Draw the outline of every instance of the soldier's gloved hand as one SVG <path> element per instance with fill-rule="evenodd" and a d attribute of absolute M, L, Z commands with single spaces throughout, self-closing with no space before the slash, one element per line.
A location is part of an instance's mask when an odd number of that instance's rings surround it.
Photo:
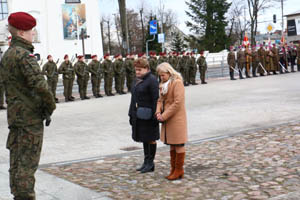
<path fill-rule="evenodd" d="M 49 126 L 51 122 L 51 118 L 50 117 L 46 119 L 45 125 L 48 126 Z"/>

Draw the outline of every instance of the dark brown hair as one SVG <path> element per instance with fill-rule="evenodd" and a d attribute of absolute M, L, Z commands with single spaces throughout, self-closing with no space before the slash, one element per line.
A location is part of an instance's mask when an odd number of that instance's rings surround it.
<path fill-rule="evenodd" d="M 138 59 L 134 61 L 134 67 L 137 68 L 145 68 L 149 69 L 150 68 L 149 65 L 148 61 L 146 59 L 142 58 L 138 58 Z"/>

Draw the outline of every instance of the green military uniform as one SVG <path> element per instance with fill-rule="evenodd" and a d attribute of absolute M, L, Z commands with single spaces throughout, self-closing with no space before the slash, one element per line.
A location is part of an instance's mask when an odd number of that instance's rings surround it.
<path fill-rule="evenodd" d="M 189 83 L 193 85 L 197 85 L 196 80 L 197 67 L 196 62 L 196 58 L 193 56 L 192 55 L 189 59 Z"/>
<path fill-rule="evenodd" d="M 297 49 L 297 71 L 300 71 L 300 44 L 298 44 Z"/>
<path fill-rule="evenodd" d="M 157 77 L 158 75 L 156 69 L 158 65 L 158 61 L 156 57 L 155 56 L 151 56 L 149 59 L 149 66 L 152 73 L 154 75 Z"/>
<path fill-rule="evenodd" d="M 125 62 L 126 74 L 126 83 L 128 91 L 130 92 L 132 87 L 132 84 L 134 80 L 135 76 L 134 59 L 132 58 L 126 58 Z"/>
<path fill-rule="evenodd" d="M 257 51 L 259 59 L 259 64 L 258 62 L 259 68 L 258 66 L 257 72 L 261 75 L 259 76 L 264 76 L 265 70 L 264 72 L 263 66 L 265 69 L 265 59 L 266 61 L 265 57 L 266 59 L 265 55 L 265 51 L 263 47 L 259 47 L 261 48 Z"/>
<path fill-rule="evenodd" d="M 232 50 L 228 53 L 227 58 L 227 63 L 229 67 L 230 77 L 231 80 L 237 80 L 234 77 L 234 71 L 236 64 L 235 52 Z"/>
<path fill-rule="evenodd" d="M 48 119 L 56 107 L 54 99 L 52 94 L 36 60 L 35 56 L 32 54 L 34 48 L 31 43 L 17 36 L 13 36 L 10 47 L 5 53 L 2 59 L 1 64 L 0 71 L 2 75 L 7 94 L 8 112 L 7 119 L 9 127 L 9 133 L 7 141 L 7 147 L 10 152 L 10 184 L 11 192 L 15 197 L 15 199 L 24 199 L 35 200 L 35 193 L 34 189 L 35 181 L 34 175 L 38 167 L 40 158 L 43 139 L 43 123 L 44 119 Z"/>
<path fill-rule="evenodd" d="M 56 63 L 52 61 L 48 61 L 43 67 L 43 69 L 42 71 L 45 76 L 46 74 L 47 80 L 47 81 L 50 91 L 51 91 L 56 102 L 58 102 L 58 99 L 56 97 L 56 91 L 58 80 L 58 71 Z"/>
<path fill-rule="evenodd" d="M 124 86 L 124 80 L 123 82 L 124 77 L 125 73 L 124 75 L 125 69 L 124 63 L 122 59 L 123 58 L 119 58 L 115 60 L 113 64 L 114 71 L 115 77 L 115 88 L 117 93 L 120 94 L 124 94 L 124 90 L 123 92 Z"/>
<path fill-rule="evenodd" d="M 279 55 L 278 50 L 277 48 L 273 46 L 271 50 L 271 51 L 273 55 L 272 60 L 273 58 L 273 65 L 271 71 L 273 71 L 274 74 L 276 74 L 276 71 L 281 71 L 280 69 L 281 67 L 279 65 Z"/>
<path fill-rule="evenodd" d="M 64 93 L 65 101 L 71 101 L 75 100 L 72 98 L 73 82 L 74 84 L 75 74 L 74 67 L 73 67 L 71 62 L 69 61 L 64 61 L 60 66 L 58 72 L 61 74 L 63 74 L 63 79 Z"/>
<path fill-rule="evenodd" d="M 252 73 L 253 77 L 257 77 L 256 73 L 259 63 L 259 57 L 258 53 L 254 47 L 252 50 Z"/>
<path fill-rule="evenodd" d="M 113 65 L 111 64 L 113 64 L 111 60 L 107 59 L 105 59 L 103 63 L 101 64 L 103 64 L 104 76 L 104 82 L 105 94 L 108 96 L 113 96 L 112 90 L 112 86 L 114 74 Z"/>
<path fill-rule="evenodd" d="M 91 74 L 92 91 L 94 96 L 94 97 L 99 98 L 97 97 L 102 97 L 100 93 L 100 88 L 101 82 L 103 75 L 103 67 L 100 63 L 100 62 L 96 60 L 92 60 L 88 65 L 88 69 Z"/>
<path fill-rule="evenodd" d="M 266 69 L 268 73 L 269 75 L 271 70 L 272 72 L 273 64 L 273 55 L 271 51 L 270 50 L 266 50 L 268 51 L 265 51 L 266 57 Z"/>
<path fill-rule="evenodd" d="M 245 67 L 246 61 L 245 52 L 240 49 L 237 53 L 237 60 L 239 71 L 239 75 L 240 79 L 243 79 L 242 72 Z"/>
<path fill-rule="evenodd" d="M 201 84 L 206 84 L 205 79 L 205 74 L 207 70 L 207 65 L 205 57 L 202 55 L 198 58 L 197 63 L 199 67 L 199 71 L 200 73 Z"/>
<path fill-rule="evenodd" d="M 5 93 L 4 89 L 5 90 L 2 77 L 1 78 L 1 73 L 0 76 L 0 109 L 6 109 L 4 106 L 4 91 Z"/>
<path fill-rule="evenodd" d="M 250 71 L 252 60 L 252 54 L 251 50 L 247 47 L 246 46 L 245 53 L 245 62 L 246 60 L 245 65 L 245 72 L 246 78 L 250 78 L 249 73 L 250 75 Z"/>
<path fill-rule="evenodd" d="M 186 86 L 188 85 L 186 73 L 188 57 L 184 55 L 183 56 L 179 58 L 179 72 L 180 72 L 182 76 L 184 81 L 184 85 Z"/>
<path fill-rule="evenodd" d="M 89 99 L 89 97 L 87 97 L 87 89 L 89 78 L 89 73 L 87 64 L 84 62 L 79 60 L 74 66 L 75 72 L 77 76 L 77 81 L 80 97 L 82 100 L 87 99 Z"/>

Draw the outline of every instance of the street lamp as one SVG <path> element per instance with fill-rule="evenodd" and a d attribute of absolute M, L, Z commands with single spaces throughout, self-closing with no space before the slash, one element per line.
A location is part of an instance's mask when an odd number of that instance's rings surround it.
<path fill-rule="evenodd" d="M 88 36 L 85 29 L 83 28 L 81 28 L 80 39 L 81 37 L 82 43 L 82 48 L 84 59 L 85 57 L 85 47 L 84 40 L 91 37 L 89 35 Z"/>

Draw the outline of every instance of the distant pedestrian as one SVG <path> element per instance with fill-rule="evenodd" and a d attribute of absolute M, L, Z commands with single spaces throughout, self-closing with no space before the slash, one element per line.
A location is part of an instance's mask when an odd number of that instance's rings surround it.
<path fill-rule="evenodd" d="M 178 179 L 183 178 L 184 174 L 184 170 L 183 168 L 185 156 L 185 144 L 187 141 L 187 121 L 185 103 L 185 92 L 183 80 L 181 75 L 176 71 L 167 63 L 162 63 L 157 67 L 157 71 L 159 75 L 161 81 L 160 86 L 160 97 L 157 104 L 156 115 L 158 121 L 162 122 L 161 135 L 161 139 L 165 144 L 170 145 L 171 167 L 171 172 L 166 178 L 169 180 L 174 180 Z"/>
<path fill-rule="evenodd" d="M 133 83 L 131 93 L 131 101 L 129 110 L 130 124 L 132 127 L 132 137 L 134 141 L 139 142 L 143 142 L 144 156 L 144 162 L 141 167 L 136 170 L 144 173 L 154 171 L 155 168 L 154 161 L 157 146 L 156 142 L 159 138 L 159 124 L 154 115 L 156 110 L 157 101 L 159 97 L 159 85 L 156 77 L 151 73 L 149 64 L 147 60 L 142 58 L 138 58 L 134 63 L 136 74 L 136 79 Z"/>

